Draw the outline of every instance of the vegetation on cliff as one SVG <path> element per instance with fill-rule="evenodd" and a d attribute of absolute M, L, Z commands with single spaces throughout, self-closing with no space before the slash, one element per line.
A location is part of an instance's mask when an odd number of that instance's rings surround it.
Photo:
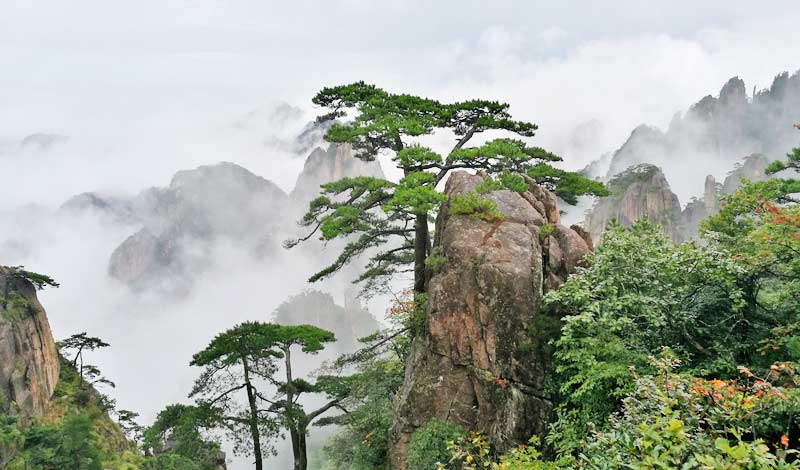
<path fill-rule="evenodd" d="M 394 152 L 392 159 L 404 177 L 397 183 L 374 177 L 345 178 L 323 185 L 321 195 L 312 201 L 301 223 L 312 229 L 304 239 L 287 241 L 286 245 L 290 247 L 319 233 L 323 240 L 353 236 L 336 261 L 311 277 L 311 281 L 319 280 L 337 271 L 364 252 L 376 248 L 382 250 L 372 255 L 365 271 L 358 280 L 367 281 L 367 288 L 376 287 L 387 278 L 410 270 L 414 275 L 413 290 L 423 294 L 428 276 L 425 261 L 432 249 L 429 221 L 445 198 L 436 188 L 454 169 L 478 169 L 496 177 L 503 186 L 519 191 L 523 173 L 569 202 L 575 202 L 576 196 L 586 194 L 606 195 L 603 185 L 574 173 L 557 169 L 549 164 L 562 159 L 542 148 L 529 146 L 522 140 L 499 138 L 474 147 L 467 146 L 476 135 L 491 131 L 500 131 L 523 137 L 533 137 L 537 128 L 536 124 L 512 119 L 508 104 L 485 100 L 471 100 L 447 104 L 434 100 L 406 94 L 393 94 L 363 82 L 323 89 L 313 99 L 313 103 L 331 110 L 318 118 L 322 122 L 347 117 L 352 119 L 345 123 L 334 123 L 324 137 L 331 142 L 352 144 L 355 157 L 368 161 L 387 151 Z M 443 131 L 455 134 L 456 144 L 444 155 L 410 140 Z M 473 197 L 471 204 L 484 213 L 492 215 L 491 207 L 476 203 Z M 348 111 L 355 109 L 355 116 L 348 116 Z"/>

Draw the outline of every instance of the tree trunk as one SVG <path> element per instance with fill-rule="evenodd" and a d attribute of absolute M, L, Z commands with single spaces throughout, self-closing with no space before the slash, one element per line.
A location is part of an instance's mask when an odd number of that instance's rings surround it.
<path fill-rule="evenodd" d="M 263 463 L 260 442 L 260 433 L 258 427 L 258 411 L 256 401 L 256 396 L 255 391 L 251 384 L 249 376 L 249 369 L 246 362 L 243 365 L 247 393 L 250 412 L 250 430 L 253 443 L 255 459 L 255 470 L 263 470 Z"/>
<path fill-rule="evenodd" d="M 429 237 L 429 232 L 427 215 L 417 215 L 415 221 L 415 235 L 414 250 L 415 254 L 414 267 L 414 294 L 425 293 L 426 281 L 426 270 L 425 261 L 428 255 Z"/>
<path fill-rule="evenodd" d="M 293 469 L 296 470 L 305 469 L 305 467 L 301 467 L 301 453 L 299 433 L 292 422 L 289 429 L 292 446 L 293 454 L 293 462 L 294 460 Z"/>
<path fill-rule="evenodd" d="M 287 403 L 287 420 L 292 445 L 294 464 L 294 470 L 306 470 L 305 447 L 305 442 L 304 437 L 301 433 L 301 427 L 297 417 L 294 413 L 294 403 L 293 405 L 294 395 L 291 388 L 293 380 L 291 361 L 291 353 L 290 346 L 286 346 L 283 350 L 284 354 L 287 385 L 286 397 Z"/>
<path fill-rule="evenodd" d="M 298 446 L 299 454 L 295 462 L 295 470 L 307 470 L 308 459 L 307 458 L 307 449 L 306 442 L 307 426 L 300 426 L 297 431 L 298 437 Z"/>

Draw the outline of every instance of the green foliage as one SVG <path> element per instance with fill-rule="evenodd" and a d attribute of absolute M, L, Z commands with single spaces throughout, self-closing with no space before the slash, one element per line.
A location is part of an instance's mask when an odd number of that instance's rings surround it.
<path fill-rule="evenodd" d="M 638 469 L 667 468 L 731 469 L 787 469 L 800 468 L 800 462 L 785 459 L 790 453 L 788 436 L 762 434 L 760 423 L 773 419 L 786 423 L 800 403 L 796 390 L 778 387 L 766 380 L 703 380 L 672 372 L 678 363 L 668 351 L 655 363 L 656 374 L 637 379 L 634 391 L 625 398 L 622 413 L 611 416 L 607 431 L 593 433 L 578 456 L 583 468 L 593 469 L 624 468 Z"/>
<path fill-rule="evenodd" d="M 220 452 L 219 443 L 206 437 L 204 434 L 214 427 L 217 417 L 214 409 L 188 405 L 174 404 L 168 406 L 158 414 L 155 422 L 145 430 L 142 443 L 142 448 L 157 456 L 153 459 L 146 460 L 141 470 L 164 468 L 178 470 L 213 470 L 217 468 L 217 459 Z M 169 449 L 164 448 L 169 439 Z"/>
<path fill-rule="evenodd" d="M 57 288 L 61 285 L 47 275 L 25 270 L 23 266 L 12 267 L 11 279 L 12 278 L 20 279 L 31 283 L 38 291 L 46 287 L 53 287 Z"/>
<path fill-rule="evenodd" d="M 647 221 L 641 220 L 628 229 L 613 224 L 604 235 L 604 242 L 589 259 L 590 267 L 577 271 L 560 290 L 548 294 L 546 304 L 566 314 L 560 338 L 555 342 L 556 369 L 563 399 L 560 418 L 549 441 L 564 451 L 578 442 L 573 438 L 586 432 L 589 423 L 601 424 L 635 384 L 628 368 L 635 367 L 645 374 L 649 369 L 648 357 L 668 346 L 685 359 L 686 365 L 706 375 L 735 376 L 737 364 L 746 363 L 753 350 L 769 332 L 766 322 L 745 309 L 745 294 L 739 284 L 740 269 L 727 251 L 718 246 L 690 244 L 676 246 Z M 752 326 L 744 331 L 736 327 L 743 319 Z"/>
<path fill-rule="evenodd" d="M 389 310 L 387 317 L 390 326 L 362 339 L 364 347 L 352 354 L 340 357 L 334 366 L 341 369 L 355 368 L 358 372 L 352 376 L 348 397 L 343 402 L 348 412 L 319 422 L 338 424 L 340 429 L 325 444 L 323 468 L 333 470 L 379 470 L 388 469 L 389 463 L 388 457 L 390 441 L 389 428 L 391 421 L 394 398 L 403 384 L 405 365 L 409 353 L 413 328 L 424 328 L 424 313 L 427 307 L 427 295 L 415 294 L 409 290 L 396 298 Z"/>
<path fill-rule="evenodd" d="M 204 467 L 197 463 L 194 459 L 173 453 L 168 453 L 145 459 L 141 466 L 141 470 L 202 470 Z M 209 467 L 210 468 L 216 469 L 216 467 Z"/>
<path fill-rule="evenodd" d="M 449 461 L 451 455 L 448 445 L 453 441 L 461 439 L 466 433 L 464 429 L 457 425 L 437 419 L 432 419 L 413 433 L 410 439 L 406 468 L 411 469 L 436 469 L 438 464 Z"/>
<path fill-rule="evenodd" d="M 24 318 L 28 314 L 29 316 L 30 304 L 27 299 L 18 292 L 14 291 L 10 291 L 6 297 L 0 297 L 0 302 L 3 306 L 3 318 L 10 322 L 14 322 Z"/>
<path fill-rule="evenodd" d="M 48 425 L 36 425 L 26 432 L 24 451 L 11 462 L 8 468 L 15 470 L 102 470 L 104 458 L 101 446 L 100 438 L 95 430 L 95 418 L 86 413 L 67 415 L 60 423 Z"/>
<path fill-rule="evenodd" d="M 345 123 L 337 122 L 331 126 L 325 136 L 328 141 L 352 145 L 355 157 L 369 161 L 385 150 L 394 152 L 393 160 L 404 177 L 396 184 L 378 178 L 346 178 L 323 186 L 323 194 L 312 202 L 301 223 L 312 230 L 304 239 L 286 241 L 285 246 L 291 247 L 319 232 L 322 239 L 348 238 L 348 243 L 334 263 L 310 277 L 311 283 L 327 277 L 369 250 L 377 250 L 356 282 L 365 281 L 365 292 L 385 288 L 386 280 L 406 272 L 408 265 L 414 264 L 414 289 L 419 293 L 423 292 L 427 273 L 424 263 L 430 252 L 429 220 L 445 199 L 436 188 L 453 169 L 483 170 L 489 177 L 479 189 L 484 192 L 501 188 L 519 191 L 527 189 L 529 182 L 522 176 L 527 173 L 532 180 L 554 191 L 565 200 L 573 204 L 580 194 L 606 194 L 602 184 L 550 166 L 548 162 L 561 161 L 560 157 L 538 147 L 529 147 L 522 139 L 498 138 L 474 147 L 466 146 L 475 135 L 488 131 L 503 131 L 523 137 L 533 137 L 537 128 L 534 124 L 512 119 L 508 104 L 485 100 L 472 100 L 450 103 L 404 94 L 394 94 L 363 82 L 352 84 L 322 89 L 313 99 L 313 103 L 329 109 L 318 121 L 349 118 Z M 451 131 L 458 140 L 449 152 L 441 154 L 420 145 L 416 138 L 433 134 L 439 131 Z M 497 220 L 498 213 L 474 197 L 453 204 L 481 217 Z M 382 250 L 391 240 L 396 240 L 400 243 Z"/>
<path fill-rule="evenodd" d="M 473 432 L 455 441 L 449 443 L 450 459 L 447 463 L 438 465 L 436 470 L 478 470 L 482 469 L 499 470 L 554 470 L 568 467 L 569 460 L 562 459 L 556 462 L 550 462 L 543 459 L 542 455 L 538 450 L 538 440 L 535 436 L 529 440 L 529 445 L 521 445 L 511 449 L 505 454 L 498 457 L 485 438 L 480 434 Z"/>
<path fill-rule="evenodd" d="M 497 209 L 495 203 L 488 199 L 484 198 L 473 192 L 469 192 L 464 195 L 455 195 L 453 196 L 448 209 L 450 214 L 459 215 L 466 215 L 492 222 L 503 220 L 504 216 Z"/>
<path fill-rule="evenodd" d="M 388 453 L 390 441 L 389 429 L 392 415 L 392 397 L 399 389 L 403 381 L 404 364 L 395 357 L 386 358 L 374 357 L 358 365 L 359 372 L 355 377 L 347 402 L 349 412 L 333 418 L 329 422 L 343 427 L 327 441 L 323 450 L 326 467 L 332 470 L 375 470 L 388 469 Z"/>
<path fill-rule="evenodd" d="M 516 192 L 522 192 L 528 190 L 529 186 L 522 175 L 518 173 L 514 173 L 507 171 L 501 171 L 496 178 L 490 176 L 486 176 L 483 182 L 478 185 L 474 190 L 479 194 L 486 194 L 490 192 L 503 189 L 507 189 Z"/>
<path fill-rule="evenodd" d="M 555 226 L 552 224 L 547 223 L 540 227 L 539 233 L 539 237 L 540 241 L 543 241 L 548 237 L 553 234 L 555 230 Z"/>
<path fill-rule="evenodd" d="M 619 197 L 633 184 L 639 182 L 644 182 L 649 180 L 656 174 L 661 171 L 657 166 L 645 163 L 633 166 L 614 176 L 609 181 L 607 186 L 611 194 L 615 197 Z"/>
<path fill-rule="evenodd" d="M 25 441 L 25 435 L 19 426 L 17 417 L 3 414 L 0 417 L 0 466 L 5 467 L 8 463 L 22 448 Z"/>
<path fill-rule="evenodd" d="M 608 190 L 603 184 L 597 181 L 586 178 L 576 173 L 568 172 L 551 166 L 545 163 L 539 163 L 534 165 L 526 170 L 527 175 L 535 182 L 540 185 L 553 192 L 564 201 L 570 204 L 577 204 L 577 197 L 584 195 L 593 195 L 602 197 L 610 195 Z"/>
<path fill-rule="evenodd" d="M 291 437 L 297 468 L 305 470 L 307 461 L 305 438 L 309 426 L 325 412 L 335 407 L 343 408 L 342 401 L 349 395 L 351 384 L 355 379 L 348 377 L 321 375 L 314 384 L 292 374 L 292 349 L 299 348 L 303 353 L 315 354 L 336 338 L 332 332 L 310 325 L 282 325 L 270 323 L 245 322 L 217 335 L 206 348 L 193 356 L 192 365 L 206 367 L 189 396 L 199 397 L 198 404 L 210 426 L 224 428 L 235 443 L 234 452 L 255 455 L 257 468 L 261 468 L 263 454 L 273 450 L 271 443 L 278 435 L 281 428 L 287 429 Z M 325 394 L 329 401 L 318 409 L 307 412 L 299 401 L 300 396 L 309 393 Z M 276 389 L 275 397 L 269 397 L 262 387 L 263 382 L 271 385 Z M 278 377 L 278 358 L 283 360 L 285 381 Z M 246 405 L 242 406 L 233 396 L 237 392 L 246 395 Z"/>
<path fill-rule="evenodd" d="M 442 254 L 441 247 L 435 247 L 425 261 L 426 267 L 434 273 L 438 273 L 444 266 L 447 262 L 447 257 Z"/>

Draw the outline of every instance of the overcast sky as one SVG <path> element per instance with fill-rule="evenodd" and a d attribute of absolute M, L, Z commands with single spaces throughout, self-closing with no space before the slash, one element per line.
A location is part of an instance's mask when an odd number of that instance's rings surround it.
<path fill-rule="evenodd" d="M 641 122 L 665 127 L 672 116 L 703 96 L 717 93 L 726 80 L 738 74 L 748 86 L 767 87 L 776 73 L 800 69 L 800 42 L 797 38 L 800 4 L 797 0 L 773 1 L 756 6 L 746 1 L 515 1 L 329 0 L 325 1 L 213 0 L 0 0 L 0 146 L 40 131 L 70 136 L 72 144 L 56 155 L 34 159 L 0 161 L 0 173 L 21 172 L 29 179 L 17 178 L 12 197 L 0 197 L 0 208 L 22 203 L 58 204 L 75 193 L 100 189 L 132 193 L 150 185 L 165 185 L 176 171 L 225 160 L 234 161 L 290 190 L 303 162 L 277 158 L 274 151 L 254 146 L 280 126 L 267 122 L 252 131 L 247 145 L 216 134 L 253 110 L 266 110 L 283 100 L 313 115 L 310 99 L 321 87 L 364 79 L 392 91 L 413 93 L 445 100 L 485 98 L 509 101 L 516 116 L 541 125 L 535 143 L 563 155 L 569 168 L 578 168 L 621 145 L 632 129 Z"/>
<path fill-rule="evenodd" d="M 740 74 L 750 85 L 767 86 L 776 72 L 800 69 L 800 42 L 797 38 L 800 4 L 795 0 L 761 2 L 729 1 L 453 1 L 333 0 L 323 1 L 151 0 L 127 1 L 99 0 L 61 1 L 1 0 L 0 11 L 0 137 L 8 139 L 42 130 L 75 136 L 122 135 L 159 129 L 183 128 L 218 121 L 279 99 L 307 107 L 311 96 L 322 86 L 363 79 L 388 88 L 447 99 L 474 96 L 509 100 L 520 115 L 545 125 L 541 133 L 554 144 L 574 126 L 592 118 L 606 119 L 617 134 L 639 119 L 667 123 L 672 114 L 707 93 L 716 93 L 726 78 Z"/>

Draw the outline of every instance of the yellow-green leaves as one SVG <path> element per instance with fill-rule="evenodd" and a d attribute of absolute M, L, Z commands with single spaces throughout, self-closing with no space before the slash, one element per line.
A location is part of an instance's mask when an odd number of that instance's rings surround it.
<path fill-rule="evenodd" d="M 416 215 L 425 215 L 437 208 L 441 202 L 447 198 L 444 195 L 436 190 L 434 186 L 434 175 L 426 172 L 418 171 L 409 174 L 404 177 L 395 188 L 393 196 L 388 203 L 383 205 L 383 210 L 387 212 L 403 212 Z"/>

